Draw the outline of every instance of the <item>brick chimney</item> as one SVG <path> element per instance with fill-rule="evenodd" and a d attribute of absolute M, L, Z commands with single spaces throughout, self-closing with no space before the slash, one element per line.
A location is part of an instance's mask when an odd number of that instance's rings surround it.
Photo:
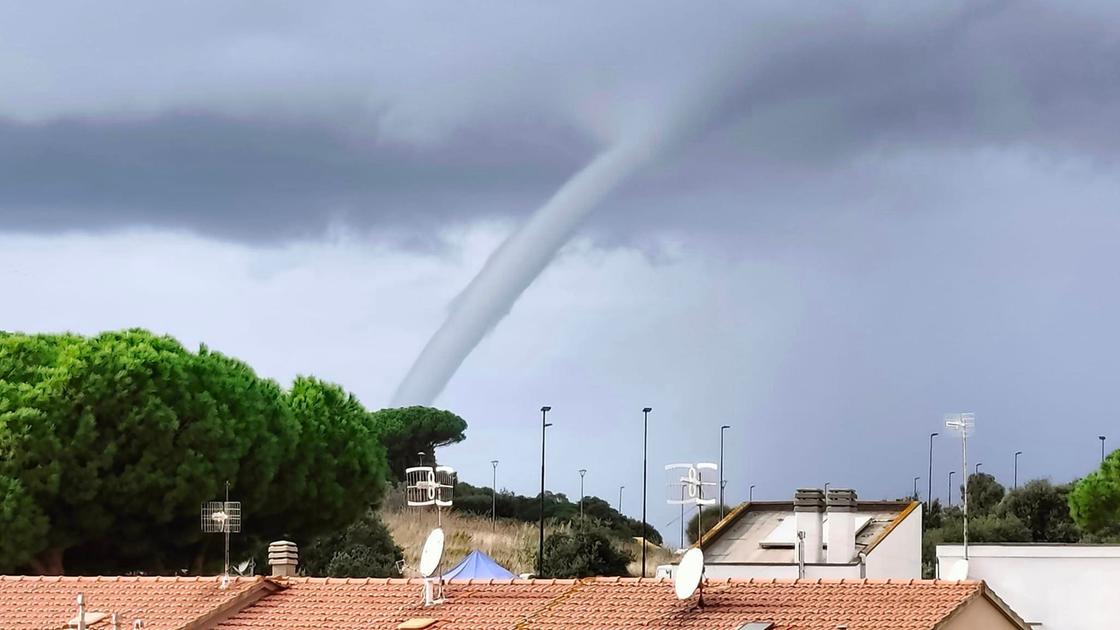
<path fill-rule="evenodd" d="M 825 509 L 825 498 L 822 489 L 802 488 L 796 491 L 794 503 L 795 521 L 795 531 L 804 532 L 804 561 L 809 564 L 822 562 L 822 544 L 823 516 Z"/>
<path fill-rule="evenodd" d="M 272 577 L 293 577 L 297 575 L 298 559 L 298 548 L 295 543 L 288 541 L 276 541 L 269 544 L 268 555 L 270 567 Z"/>
<path fill-rule="evenodd" d="M 827 563 L 832 564 L 846 564 L 851 562 L 856 558 L 855 543 L 855 514 L 857 503 L 857 497 L 855 491 L 851 489 L 830 489 L 827 498 L 827 509 L 829 529 L 827 543 Z"/>

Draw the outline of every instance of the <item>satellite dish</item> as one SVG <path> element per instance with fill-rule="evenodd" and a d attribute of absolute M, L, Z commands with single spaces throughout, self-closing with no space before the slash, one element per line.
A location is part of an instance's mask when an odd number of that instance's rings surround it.
<path fill-rule="evenodd" d="M 944 580 L 957 581 L 968 579 L 969 561 L 966 559 L 959 559 L 950 563 L 946 570 L 940 578 Z"/>
<path fill-rule="evenodd" d="M 698 548 L 693 548 L 684 554 L 678 566 L 674 581 L 675 594 L 680 601 L 691 597 L 699 585 L 704 571 L 704 559 L 703 552 Z"/>
<path fill-rule="evenodd" d="M 424 545 L 419 562 L 419 570 L 422 576 L 426 578 L 435 573 L 439 566 L 441 560 L 444 547 L 444 534 L 441 528 L 436 528 L 429 535 Z"/>

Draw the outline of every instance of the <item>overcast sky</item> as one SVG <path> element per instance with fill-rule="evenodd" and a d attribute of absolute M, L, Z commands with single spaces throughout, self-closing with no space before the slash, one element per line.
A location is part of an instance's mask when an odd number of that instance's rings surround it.
<path fill-rule="evenodd" d="M 1119 446 L 1120 300 L 1120 4 L 1016 1 L 601 3 L 365 2 L 339 1 L 263 7 L 255 2 L 0 4 L 0 275 L 6 287 L 0 328 L 33 332 L 144 327 L 236 356 L 283 383 L 304 372 L 339 382 L 373 408 L 384 406 L 455 298 L 501 242 L 587 161 L 684 102 L 696 111 L 688 136 L 609 196 L 460 369 L 436 403 L 468 419 L 468 440 L 440 454 L 472 484 L 490 483 L 490 459 L 499 459 L 499 485 L 532 495 L 539 481 L 539 406 L 551 404 L 548 488 L 578 496 L 578 468 L 588 468 L 587 491 L 615 502 L 624 484 L 626 513 L 640 514 L 642 406 L 650 406 L 650 520 L 669 535 L 674 510 L 663 506 L 663 463 L 718 459 L 719 425 L 727 424 L 728 497 L 789 499 L 798 485 L 852 486 L 865 498 L 903 497 L 918 475 L 924 496 L 927 440 L 947 411 L 973 410 L 979 419 L 970 459 L 1009 484 L 1013 451 L 1023 450 L 1020 477 L 1074 478 L 1097 463 L 1102 432 Z M 959 446 L 943 435 L 936 445 L 934 493 L 945 497 L 947 470 L 960 467 Z"/>

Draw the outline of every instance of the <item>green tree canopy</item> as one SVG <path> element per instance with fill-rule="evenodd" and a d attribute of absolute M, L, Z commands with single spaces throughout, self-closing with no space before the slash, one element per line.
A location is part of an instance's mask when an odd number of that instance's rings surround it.
<path fill-rule="evenodd" d="M 301 376 L 286 393 L 275 382 L 258 377 L 246 364 L 202 348 L 196 353 L 187 352 L 176 340 L 137 329 L 94 336 L 5 334 L 0 337 L 0 527 L 7 545 L 19 548 L 0 557 L 0 571 L 26 567 L 37 573 L 150 572 L 200 571 L 217 556 L 220 541 L 199 532 L 198 512 L 201 502 L 221 498 L 226 480 L 232 484 L 232 498 L 242 501 L 245 525 L 241 545 L 282 536 L 306 540 L 338 523 L 350 523 L 380 499 L 386 474 L 385 452 L 370 416 L 354 398 L 335 386 Z"/>
<path fill-rule="evenodd" d="M 1076 483 L 1069 495 L 1069 503 L 1071 515 L 1077 525 L 1095 541 L 1113 541 L 1120 540 L 1120 450 L 1110 453 L 1098 469 Z"/>
<path fill-rule="evenodd" d="M 970 516 L 978 516 L 988 514 L 1001 502 L 1005 494 L 1005 489 L 992 475 L 985 473 L 977 473 L 968 477 L 968 507 Z"/>
<path fill-rule="evenodd" d="M 467 422 L 452 412 L 421 406 L 407 407 L 382 409 L 372 414 L 374 424 L 387 451 L 389 470 L 397 481 L 404 480 L 406 468 L 418 465 L 417 453 L 424 452 L 431 456 L 435 448 L 463 441 Z"/>
<path fill-rule="evenodd" d="M 371 510 L 347 528 L 318 537 L 312 543 L 301 550 L 301 571 L 309 576 L 330 577 L 401 577 L 398 565 L 403 559 L 402 551 L 393 541 L 390 533 L 375 511 Z"/>
<path fill-rule="evenodd" d="M 1054 485 L 1044 479 L 1037 479 L 1029 482 L 1023 486 L 1008 493 L 996 511 L 999 516 L 1015 516 L 1030 532 L 1029 540 L 1042 542 L 1067 543 L 1078 542 L 1081 538 L 1081 533 L 1071 516 L 1069 502 L 1070 485 Z"/>
<path fill-rule="evenodd" d="M 628 576 L 628 565 L 632 560 L 630 555 L 614 546 L 607 532 L 598 528 L 588 527 L 567 531 L 560 531 L 550 534 L 545 540 L 543 558 L 544 577 L 557 578 L 581 578 L 593 576 Z"/>

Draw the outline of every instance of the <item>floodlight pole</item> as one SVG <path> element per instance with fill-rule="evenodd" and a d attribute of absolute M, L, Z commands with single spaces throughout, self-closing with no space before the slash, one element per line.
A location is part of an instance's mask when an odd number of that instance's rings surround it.
<path fill-rule="evenodd" d="M 542 414 L 541 448 L 541 477 L 540 500 L 539 529 L 539 538 L 538 557 L 537 576 L 542 578 L 543 572 L 543 554 L 544 532 L 545 487 L 545 440 L 546 428 L 551 425 L 546 422 L 547 412 L 551 410 L 551 406 L 542 406 L 540 410 Z"/>
<path fill-rule="evenodd" d="M 579 469 L 580 479 L 580 499 L 579 503 L 580 509 L 580 519 L 582 524 L 584 520 L 584 499 L 585 495 L 584 488 L 584 480 L 587 470 L 585 469 Z"/>
<path fill-rule="evenodd" d="M 499 460 L 491 460 L 493 477 L 492 480 L 492 533 L 496 531 L 496 470 Z"/>
<path fill-rule="evenodd" d="M 920 476 L 915 476 L 913 482 L 914 480 L 913 488 L 914 500 L 916 501 L 920 498 L 918 494 L 918 489 L 917 485 L 919 480 L 921 479 Z"/>
<path fill-rule="evenodd" d="M 723 478 L 724 472 L 724 434 L 725 430 L 731 428 L 730 425 L 722 425 L 720 428 L 720 447 L 719 470 L 719 501 L 720 519 L 722 520 L 724 516 L 724 482 Z"/>
<path fill-rule="evenodd" d="M 929 441 L 929 467 L 927 481 L 927 493 L 926 502 L 927 512 L 931 505 L 933 497 L 932 492 L 932 466 L 934 442 L 935 437 L 939 436 L 939 432 L 934 432 L 930 434 Z"/>
<path fill-rule="evenodd" d="M 947 506 L 952 506 L 952 495 L 953 497 L 952 488 L 953 490 L 952 481 L 953 476 L 956 471 L 950 470 L 948 474 L 947 500 Z"/>
<path fill-rule="evenodd" d="M 646 564 L 647 552 L 646 548 L 647 542 L 646 510 L 647 506 L 647 455 L 648 433 L 648 414 L 652 409 L 648 406 L 642 409 L 643 415 L 643 461 L 642 484 L 642 569 L 641 577 L 645 577 L 646 573 Z"/>
<path fill-rule="evenodd" d="M 1013 490 L 1017 490 L 1017 481 L 1018 459 L 1022 452 L 1023 451 L 1016 451 L 1013 458 L 1014 462 L 1013 469 Z"/>

